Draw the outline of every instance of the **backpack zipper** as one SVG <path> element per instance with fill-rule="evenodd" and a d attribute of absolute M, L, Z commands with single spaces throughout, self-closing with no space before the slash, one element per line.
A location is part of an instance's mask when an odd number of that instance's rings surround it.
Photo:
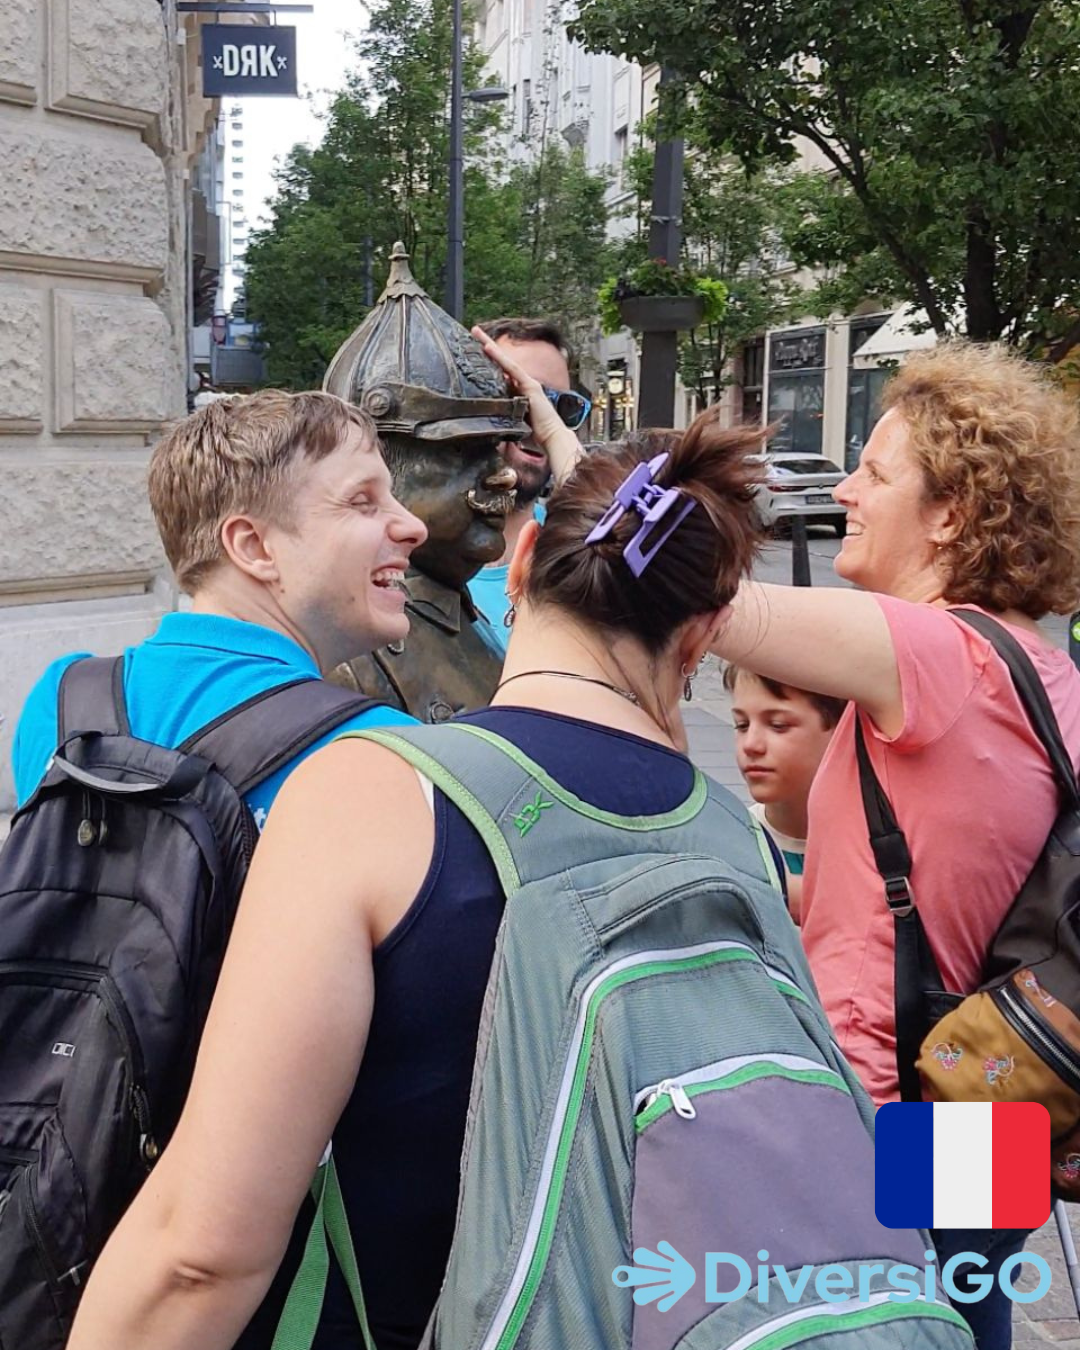
<path fill-rule="evenodd" d="M 1066 1084 L 1080 1094 L 1080 1058 L 1059 1035 L 1055 1029 L 1033 1009 L 1008 984 L 991 991 L 991 999 L 1013 1029 L 1046 1061 L 1052 1066 Z"/>
<path fill-rule="evenodd" d="M 827 1076 L 836 1086 L 847 1090 L 842 1078 L 825 1064 L 803 1056 L 779 1053 L 730 1057 L 683 1073 L 640 1090 L 635 1094 L 634 1109 L 635 1117 L 652 1107 L 664 1096 L 669 1097 L 677 1114 L 685 1119 L 694 1119 L 697 1113 L 686 1088 L 711 1086 L 744 1069 L 751 1069 L 761 1066 L 770 1066 L 781 1072 L 787 1071 L 793 1074 L 809 1073 Z"/>
<path fill-rule="evenodd" d="M 559 1093 L 542 1160 L 537 1190 L 513 1273 L 479 1350 L 508 1350 L 514 1344 L 527 1316 L 543 1275 L 554 1234 L 554 1227 L 585 1093 L 598 1010 L 607 996 L 629 983 L 657 975 L 679 973 L 729 961 L 749 961 L 762 968 L 764 964 L 756 951 L 744 944 L 727 940 L 681 948 L 643 952 L 611 963 L 596 974 L 581 995 L 575 1027 L 568 1049 Z M 785 986 L 795 986 L 788 974 L 767 968 L 769 975 Z"/>
<path fill-rule="evenodd" d="M 808 1337 L 848 1331 L 900 1318 L 921 1317 L 937 1318 L 969 1331 L 967 1323 L 953 1308 L 942 1303 L 927 1301 L 923 1295 L 903 1304 L 890 1302 L 890 1294 L 883 1291 L 873 1294 L 865 1303 L 854 1299 L 834 1304 L 820 1304 L 798 1309 L 771 1319 L 730 1344 L 729 1350 L 782 1350 L 799 1344 Z M 799 1325 L 815 1319 L 823 1319 L 823 1325 L 811 1327 Z M 849 1319 L 852 1325 L 837 1325 Z"/>
<path fill-rule="evenodd" d="M 25 1210 L 33 1241 L 45 1270 L 47 1280 L 54 1287 L 59 1286 L 60 1278 L 48 1248 L 37 1211 L 36 1189 L 33 1176 L 27 1176 L 27 1201 Z"/>
<path fill-rule="evenodd" d="M 67 975 L 83 985 L 94 985 L 96 994 L 104 1005 L 119 1036 L 125 1056 L 131 1065 L 132 1075 L 130 1101 L 140 1132 L 140 1154 L 148 1170 L 159 1155 L 159 1147 L 153 1136 L 148 1098 L 145 1088 L 146 1068 L 137 1033 L 126 1006 L 118 994 L 110 976 L 97 967 L 75 962 L 27 962 L 9 961 L 0 963 L 0 977 L 26 975 L 37 977 L 34 982 L 45 985 L 53 982 L 57 975 Z"/>

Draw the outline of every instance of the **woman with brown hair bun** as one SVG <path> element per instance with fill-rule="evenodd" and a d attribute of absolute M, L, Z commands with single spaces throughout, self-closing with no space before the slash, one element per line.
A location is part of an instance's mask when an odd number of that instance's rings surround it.
<path fill-rule="evenodd" d="M 70 1350 L 167 1350 L 231 1346 L 270 1282 L 315 1167 L 331 1134 L 375 1343 L 383 1350 L 416 1347 L 438 1295 L 454 1227 L 460 1159 L 483 998 L 504 905 L 504 889 L 482 838 L 447 796 L 385 746 L 354 738 L 313 754 L 280 793 L 255 856 L 184 1114 L 173 1140 L 104 1252 L 80 1308 Z M 686 685 L 754 558 L 759 541 L 752 504 L 758 431 L 723 431 L 709 413 L 684 432 L 647 436 L 587 458 L 550 499 L 546 526 L 526 525 L 509 574 L 516 614 L 504 677 L 491 707 L 462 720 L 500 735 L 594 812 L 643 819 L 699 809 L 718 856 L 746 858 L 780 949 L 800 955 L 779 896 L 766 888 L 766 868 L 745 812 L 706 793 L 688 758 L 679 705 Z M 335 1350 L 359 1344 L 352 1307 L 331 1284 L 317 1346 Z M 536 381 L 521 386 L 546 403 Z"/>

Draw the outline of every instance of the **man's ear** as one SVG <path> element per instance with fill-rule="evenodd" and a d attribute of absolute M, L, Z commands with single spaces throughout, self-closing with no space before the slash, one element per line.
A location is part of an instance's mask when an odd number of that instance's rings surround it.
<path fill-rule="evenodd" d="M 268 541 L 266 523 L 253 517 L 244 515 L 234 515 L 226 518 L 220 529 L 220 538 L 223 551 L 230 562 L 241 571 L 256 580 L 265 583 L 273 582 L 279 579 L 279 573 L 272 549 Z"/>
<path fill-rule="evenodd" d="M 522 592 L 531 567 L 534 549 L 541 526 L 534 518 L 528 521 L 522 528 L 514 553 L 509 566 L 507 592 L 514 603 Z"/>

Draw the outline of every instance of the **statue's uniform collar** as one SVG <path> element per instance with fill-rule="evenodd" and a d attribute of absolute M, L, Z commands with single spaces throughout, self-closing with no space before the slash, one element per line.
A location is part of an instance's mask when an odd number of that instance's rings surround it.
<path fill-rule="evenodd" d="M 417 571 L 409 570 L 404 583 L 408 595 L 407 608 L 414 611 L 423 619 L 449 633 L 460 633 L 463 625 L 474 622 L 479 615 L 467 592 L 449 587 Z"/>

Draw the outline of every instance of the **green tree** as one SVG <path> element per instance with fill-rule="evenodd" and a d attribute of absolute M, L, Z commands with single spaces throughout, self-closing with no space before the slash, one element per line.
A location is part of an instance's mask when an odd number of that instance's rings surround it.
<path fill-rule="evenodd" d="M 1055 359 L 1080 339 L 1080 147 L 1069 120 L 1080 99 L 1080 7 L 1065 0 L 875 0 L 776 0 L 765 7 L 757 0 L 583 0 L 575 31 L 592 49 L 620 53 L 641 62 L 659 61 L 682 78 L 683 114 L 697 139 L 732 152 L 749 168 L 790 163 L 807 149 L 826 171 L 801 178 L 794 193 L 803 216 L 790 236 L 796 261 L 829 269 L 822 297 L 844 302 L 867 295 L 904 299 L 924 309 L 936 332 L 960 331 L 977 340 L 1001 339 Z"/>
<path fill-rule="evenodd" d="M 318 148 L 295 147 L 280 168 L 268 227 L 254 235 L 248 250 L 246 287 L 249 316 L 260 323 L 271 382 L 293 388 L 317 386 L 332 356 L 380 292 L 393 240 L 404 240 L 418 281 L 438 300 L 442 295 L 446 254 L 449 137 L 446 117 L 450 72 L 450 0 L 383 0 L 371 11 L 368 30 L 357 46 L 357 67 L 328 110 L 324 137 Z M 578 329 L 585 295 L 594 292 L 606 221 L 603 177 L 588 173 L 581 158 L 559 152 L 537 168 L 500 162 L 500 110 L 466 103 L 465 264 L 466 319 L 530 312 L 546 312 Z M 483 56 L 470 50 L 465 61 L 466 89 L 483 83 Z"/>

